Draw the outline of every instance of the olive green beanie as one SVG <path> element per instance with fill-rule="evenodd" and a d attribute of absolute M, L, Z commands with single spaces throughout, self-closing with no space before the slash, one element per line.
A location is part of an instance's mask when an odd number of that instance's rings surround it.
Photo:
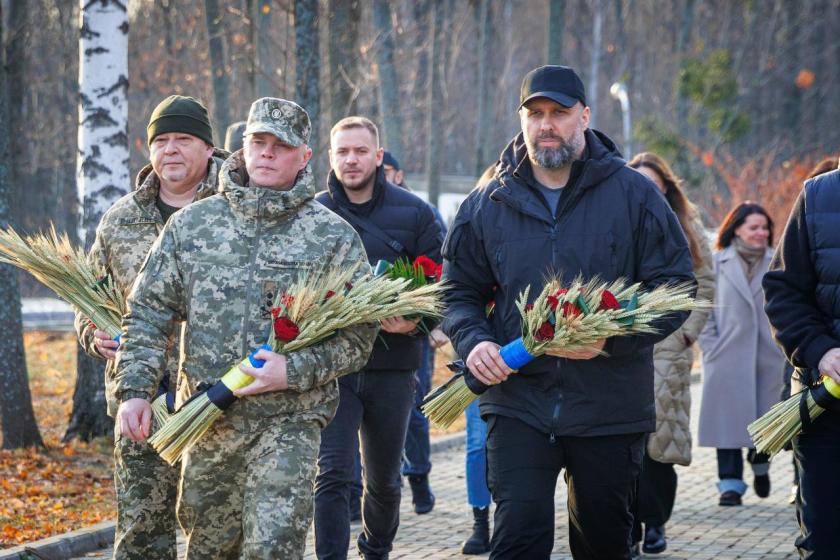
<path fill-rule="evenodd" d="M 192 97 L 176 95 L 171 95 L 159 103 L 152 112 L 147 129 L 148 142 L 150 146 L 155 137 L 161 134 L 175 132 L 187 133 L 201 139 L 213 147 L 213 133 L 206 107 L 198 100 Z"/>

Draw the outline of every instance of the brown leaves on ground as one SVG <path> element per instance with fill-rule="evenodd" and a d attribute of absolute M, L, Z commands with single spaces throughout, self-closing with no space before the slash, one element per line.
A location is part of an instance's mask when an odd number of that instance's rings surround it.
<path fill-rule="evenodd" d="M 75 378 L 76 340 L 71 333 L 32 332 L 24 335 L 32 397 L 39 426 L 48 449 L 0 450 L 0 549 L 85 527 L 116 516 L 112 476 L 112 443 L 110 438 L 101 438 L 92 443 L 60 443 L 70 414 Z"/>

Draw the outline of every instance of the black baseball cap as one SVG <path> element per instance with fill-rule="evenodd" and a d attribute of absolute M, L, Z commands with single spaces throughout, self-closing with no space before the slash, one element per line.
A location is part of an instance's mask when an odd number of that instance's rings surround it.
<path fill-rule="evenodd" d="M 523 80 L 521 87 L 519 108 L 532 99 L 542 97 L 550 99 L 565 107 L 572 107 L 579 101 L 586 107 L 585 89 L 582 81 L 575 71 L 571 67 L 555 65 L 544 65 L 533 70 L 527 74 Z"/>

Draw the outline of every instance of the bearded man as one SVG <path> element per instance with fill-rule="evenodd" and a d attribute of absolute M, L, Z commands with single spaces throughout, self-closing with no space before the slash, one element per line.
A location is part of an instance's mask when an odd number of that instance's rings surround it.
<path fill-rule="evenodd" d="M 645 435 L 655 429 L 653 345 L 679 327 L 688 313 L 672 313 L 655 323 L 656 333 L 601 340 L 592 351 L 559 351 L 536 359 L 513 375 L 499 354 L 499 346 L 521 336 L 521 318 L 514 302 L 529 284 L 532 299 L 538 296 L 548 274 L 557 274 L 565 284 L 577 277 L 641 282 L 647 290 L 666 283 L 693 281 L 692 262 L 679 222 L 653 183 L 626 165 L 612 140 L 588 127 L 590 114 L 581 80 L 571 67 L 544 66 L 531 71 L 522 82 L 519 114 L 522 130 L 502 153 L 492 181 L 473 190 L 459 209 L 443 248 L 447 312 L 442 327 L 474 376 L 491 387 L 481 396 L 480 413 L 487 422 L 487 479 L 496 508 L 490 558 L 549 559 L 554 541 L 554 496 L 557 477 L 562 469 L 568 486 L 569 542 L 574 559 L 630 559 L 631 505 L 644 450 Z M 486 303 L 495 299 L 495 311 L 489 319 L 485 313 Z"/>

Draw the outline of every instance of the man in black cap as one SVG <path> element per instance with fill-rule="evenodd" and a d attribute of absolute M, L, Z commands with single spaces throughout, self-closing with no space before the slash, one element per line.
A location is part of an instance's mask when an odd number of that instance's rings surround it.
<path fill-rule="evenodd" d="M 600 132 L 588 129 L 590 111 L 582 82 L 571 67 L 543 66 L 527 74 L 522 84 L 519 113 L 522 130 L 503 151 L 492 181 L 472 191 L 460 208 L 444 245 L 444 280 L 450 285 L 444 296 L 448 310 L 442 326 L 473 375 L 489 387 L 480 400 L 481 415 L 488 423 L 487 452 L 488 485 L 496 506 L 491 558 L 548 559 L 554 542 L 554 496 L 557 477 L 562 469 L 568 486 L 569 542 L 574 559 L 630 559 L 631 501 L 644 450 L 645 434 L 655 429 L 652 346 L 680 326 L 688 313 L 673 313 L 656 322 L 656 334 L 604 339 L 590 352 L 559 351 L 536 359 L 513 376 L 498 352 L 500 346 L 522 335 L 516 298 L 529 285 L 532 300 L 538 295 L 548 274 L 557 274 L 565 284 L 577 277 L 641 282 L 646 289 L 672 282 L 693 281 L 691 258 L 679 222 L 651 181 L 627 166 L 612 141 Z M 488 320 L 484 306 L 494 299 L 495 311 Z"/>
<path fill-rule="evenodd" d="M 88 259 L 103 276 L 107 274 L 119 289 L 127 296 L 150 248 L 167 221 L 174 212 L 196 200 L 215 194 L 219 170 L 228 153 L 214 148 L 212 130 L 206 108 L 196 98 L 174 95 L 161 101 L 151 115 L 147 130 L 151 162 L 140 171 L 133 191 L 119 199 L 101 218 Z M 115 442 L 115 481 L 117 504 L 117 520 L 114 550 L 114 559 L 150 559 L 173 560 L 177 559 L 175 510 L 180 466 L 170 467 L 146 442 L 138 443 L 118 435 Z M 109 415 L 115 417 L 119 403 L 115 390 L 115 352 L 119 344 L 77 312 L 76 328 L 79 341 L 89 354 L 106 360 L 105 389 Z M 176 384 L 169 374 L 178 370 L 178 339 L 168 340 L 167 370 L 159 391 L 164 392 Z"/>

